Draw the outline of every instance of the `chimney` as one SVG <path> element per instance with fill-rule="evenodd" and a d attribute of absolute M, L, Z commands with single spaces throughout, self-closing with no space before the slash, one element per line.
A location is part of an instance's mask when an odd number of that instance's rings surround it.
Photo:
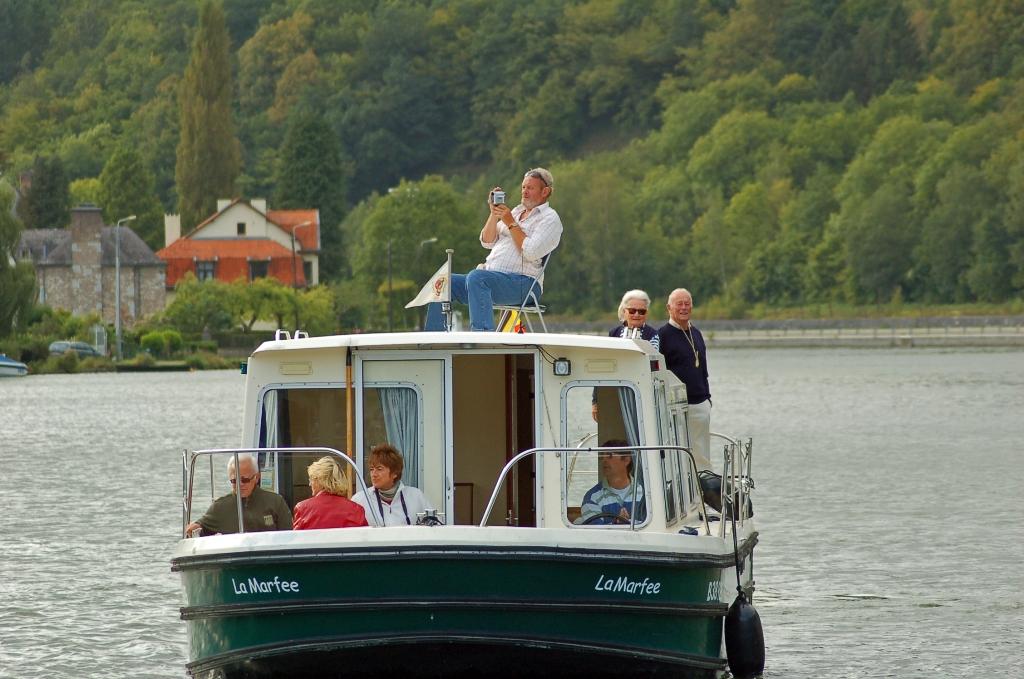
<path fill-rule="evenodd" d="M 165 247 L 169 246 L 181 237 L 181 231 L 180 214 L 164 214 L 165 240 Z"/>
<path fill-rule="evenodd" d="M 230 199 L 217 199 L 217 212 L 219 213 L 225 209 L 231 204 L 232 200 Z"/>
<path fill-rule="evenodd" d="M 102 256 L 101 235 L 104 225 L 102 214 L 100 208 L 90 205 L 77 206 L 71 210 L 71 258 L 72 272 L 71 291 L 73 302 L 71 311 L 75 314 L 82 315 L 95 312 L 106 318 L 103 313 L 102 296 Z"/>
<path fill-rule="evenodd" d="M 267 214 L 267 203 L 266 199 L 262 198 L 255 198 L 250 201 L 250 205 L 255 209 L 265 215 Z"/>

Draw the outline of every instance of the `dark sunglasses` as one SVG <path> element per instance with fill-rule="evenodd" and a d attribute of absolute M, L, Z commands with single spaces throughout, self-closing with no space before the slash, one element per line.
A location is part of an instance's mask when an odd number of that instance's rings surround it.
<path fill-rule="evenodd" d="M 541 173 L 534 170 L 526 172 L 525 176 L 528 177 L 540 179 L 544 184 L 545 188 L 550 186 L 547 181 Z"/>
<path fill-rule="evenodd" d="M 640 315 L 642 316 L 647 314 L 649 310 L 645 309 L 626 308 L 625 311 L 632 315 Z"/>
<path fill-rule="evenodd" d="M 255 475 L 246 477 L 242 475 L 241 480 L 242 484 L 247 484 L 251 482 L 255 477 Z M 235 485 L 237 480 L 236 478 L 228 479 L 232 485 Z"/>

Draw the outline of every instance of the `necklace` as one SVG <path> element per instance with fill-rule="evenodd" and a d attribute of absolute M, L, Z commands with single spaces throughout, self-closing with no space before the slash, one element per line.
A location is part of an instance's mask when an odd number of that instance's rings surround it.
<path fill-rule="evenodd" d="M 682 329 L 685 337 L 686 337 L 693 353 L 695 360 L 695 367 L 700 368 L 700 361 L 691 332 L 687 329 Z"/>

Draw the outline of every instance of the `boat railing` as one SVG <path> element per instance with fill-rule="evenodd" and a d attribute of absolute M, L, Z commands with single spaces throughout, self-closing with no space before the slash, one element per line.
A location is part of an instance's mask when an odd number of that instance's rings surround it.
<path fill-rule="evenodd" d="M 719 530 L 720 536 L 724 537 L 727 523 L 731 522 L 734 516 L 737 524 L 741 526 L 752 517 L 752 506 L 750 502 L 750 491 L 754 489 L 754 482 L 751 475 L 752 465 L 752 439 L 740 440 L 718 433 L 712 433 L 712 435 L 725 441 L 723 449 L 722 486 L 721 494 L 723 519 L 720 523 Z M 729 521 L 724 520 L 728 517 Z"/>
<path fill-rule="evenodd" d="M 274 454 L 278 455 L 305 454 L 319 454 L 332 456 L 352 468 L 353 476 L 364 495 L 368 495 L 368 489 L 354 461 L 346 454 L 334 448 L 317 446 L 305 447 L 272 447 L 204 449 L 192 451 L 185 450 L 183 454 L 183 486 L 186 490 L 183 499 L 183 518 L 182 529 L 183 535 L 190 522 L 196 463 L 201 457 L 207 457 L 210 461 L 210 477 L 211 499 L 213 499 L 214 477 L 213 457 L 224 455 L 234 455 L 234 469 L 239 470 L 239 456 L 245 455 Z M 245 533 L 241 493 L 235 492 L 236 507 L 239 533 Z M 379 516 L 381 525 L 383 525 L 383 518 Z"/>
<path fill-rule="evenodd" d="M 487 526 L 491 513 L 508 475 L 520 461 L 532 456 L 554 455 L 560 458 L 563 454 L 627 452 L 633 454 L 635 468 L 639 468 L 636 458 L 643 451 L 662 451 L 677 450 L 686 454 L 691 472 L 696 480 L 698 471 L 695 459 L 689 448 L 676 445 L 652 445 L 648 446 L 615 446 L 582 448 L 578 447 L 538 447 L 523 451 L 512 457 L 505 465 L 499 474 L 480 522 L 481 527 Z M 700 495 L 701 515 L 706 534 L 711 535 L 708 519 L 708 514 L 702 494 Z M 635 499 L 639 474 L 634 474 L 631 495 Z M 630 518 L 630 530 L 637 531 L 635 511 Z M 651 497 L 651 493 L 645 492 L 645 497 Z"/>

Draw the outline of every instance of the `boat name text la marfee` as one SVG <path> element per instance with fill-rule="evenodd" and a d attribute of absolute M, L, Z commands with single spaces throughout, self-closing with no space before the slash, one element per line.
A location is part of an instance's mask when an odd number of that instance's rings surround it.
<path fill-rule="evenodd" d="M 597 591 L 625 592 L 633 594 L 646 595 L 660 594 L 661 583 L 652 581 L 645 577 L 643 580 L 632 580 L 625 576 L 620 576 L 618 579 L 606 578 L 604 574 L 600 574 L 594 588 Z"/>
<path fill-rule="evenodd" d="M 248 594 L 267 593 L 300 592 L 299 582 L 282 580 L 276 575 L 273 580 L 261 580 L 254 577 L 250 578 L 246 581 L 236 582 L 234 578 L 231 579 L 233 588 L 235 594 Z"/>

